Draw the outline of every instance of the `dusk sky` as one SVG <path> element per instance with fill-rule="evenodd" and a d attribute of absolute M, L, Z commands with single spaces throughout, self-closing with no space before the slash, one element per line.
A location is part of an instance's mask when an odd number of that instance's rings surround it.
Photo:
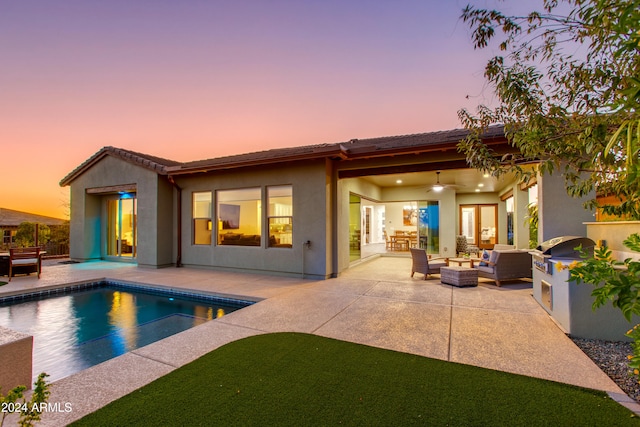
<path fill-rule="evenodd" d="M 458 18 L 468 1 L 446 0 L 296 0 L 226 1 L 202 0 L 22 0 L 0 2 L 0 141 L 2 164 L 0 207 L 59 217 L 67 216 L 68 188 L 59 188 L 58 181 L 103 146 L 114 146 L 180 161 L 196 160 L 281 147 L 345 141 L 350 139 L 405 134 L 460 128 L 456 111 L 492 101 L 492 91 L 485 86 L 482 74 L 491 50 L 473 51 L 468 27 Z M 479 0 L 470 2 L 483 7 L 494 7 L 495 1 Z M 510 4 L 497 2 L 503 9 Z"/>

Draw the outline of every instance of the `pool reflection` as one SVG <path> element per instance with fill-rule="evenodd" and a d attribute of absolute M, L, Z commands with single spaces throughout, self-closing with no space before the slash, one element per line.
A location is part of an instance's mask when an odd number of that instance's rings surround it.
<path fill-rule="evenodd" d="M 33 362 L 33 379 L 41 372 L 47 372 L 54 381 L 133 350 L 241 308 L 237 306 L 227 306 L 205 301 L 185 300 L 170 296 L 110 288 L 106 287 L 46 298 L 0 305 L 0 325 L 11 329 L 34 335 Z"/>

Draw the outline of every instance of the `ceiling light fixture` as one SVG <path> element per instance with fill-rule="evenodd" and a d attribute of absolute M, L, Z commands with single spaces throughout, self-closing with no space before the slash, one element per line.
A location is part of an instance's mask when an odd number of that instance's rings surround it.
<path fill-rule="evenodd" d="M 440 184 L 439 180 L 440 172 L 441 171 L 437 171 L 437 183 L 432 187 L 433 191 L 439 192 L 443 190 L 444 188 L 444 186 Z"/>
<path fill-rule="evenodd" d="M 399 180 L 396 180 L 397 185 L 398 184 L 402 184 L 403 181 L 401 179 L 397 179 Z"/>

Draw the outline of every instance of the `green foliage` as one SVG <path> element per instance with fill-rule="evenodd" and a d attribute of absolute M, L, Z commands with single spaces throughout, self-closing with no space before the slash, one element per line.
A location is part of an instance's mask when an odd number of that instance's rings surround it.
<path fill-rule="evenodd" d="M 640 0 L 543 0 L 544 10 L 523 16 L 508 16 L 498 11 L 466 7 L 461 18 L 470 25 L 475 48 L 485 48 L 500 34 L 499 48 L 507 56 L 497 56 L 488 61 L 484 75 L 496 92 L 500 105 L 495 108 L 480 106 L 476 115 L 460 110 L 459 117 L 472 134 L 458 146 L 472 166 L 499 176 L 510 171 L 526 181 L 534 173 L 562 172 L 568 195 L 581 197 L 596 193 L 616 196 L 617 202 L 603 207 L 604 213 L 640 220 Z M 610 301 L 630 320 L 633 314 L 640 314 L 640 261 L 614 261 L 608 248 L 600 248 L 591 259 L 571 268 L 571 278 L 579 283 L 593 283 L 594 309 Z M 491 124 L 504 124 L 506 135 L 514 149 L 500 156 L 482 143 L 479 136 Z M 628 334 L 634 341 L 634 353 L 630 358 L 635 373 L 640 375 L 640 332 L 635 327 Z M 640 251 L 640 237 L 635 233 L 624 242 L 631 250 Z M 523 163 L 538 162 L 537 170 L 523 169 Z M 597 208 L 597 200 L 591 199 L 584 207 Z"/>
<path fill-rule="evenodd" d="M 25 427 L 33 426 L 36 422 L 41 420 L 42 409 L 41 405 L 46 403 L 50 395 L 50 386 L 45 379 L 49 375 L 45 373 L 40 373 L 34 385 L 33 393 L 28 403 L 23 395 L 26 390 L 26 386 L 18 386 L 9 391 L 6 396 L 0 395 L 0 405 L 5 408 L 4 404 L 8 404 L 8 411 L 2 411 L 2 418 L 0 418 L 0 427 L 4 424 L 5 419 L 12 409 L 19 413 L 19 418 L 18 425 Z"/>
<path fill-rule="evenodd" d="M 14 241 L 19 247 L 31 247 L 35 246 L 35 223 L 27 222 L 22 222 L 19 226 L 15 236 Z M 46 243 L 50 240 L 51 230 L 46 224 L 38 224 L 38 240 L 40 245 Z"/>
<path fill-rule="evenodd" d="M 627 320 L 631 321 L 633 315 L 640 315 L 640 262 L 628 258 L 623 261 L 617 261 L 612 258 L 612 252 L 606 247 L 596 248 L 593 258 L 584 252 L 581 258 L 585 260 L 570 269 L 570 280 L 575 280 L 577 284 L 584 283 L 592 284 L 594 288 L 591 295 L 594 297 L 593 310 L 610 302 L 613 306 L 620 309 Z M 640 374 L 640 330 L 637 325 L 626 334 L 635 341 L 632 345 L 634 354 L 630 356 L 630 364 L 636 374 Z M 632 251 L 640 252 L 640 234 L 633 234 L 624 241 L 624 245 Z"/>
<path fill-rule="evenodd" d="M 530 203 L 527 207 L 528 212 L 525 218 L 526 224 L 524 225 L 528 225 L 529 231 L 529 248 L 536 248 L 538 245 L 538 232 L 539 224 L 538 205 L 535 203 Z"/>
<path fill-rule="evenodd" d="M 640 194 L 638 187 L 638 172 L 640 137 L 640 0 L 544 0 L 544 11 L 536 11 L 524 16 L 508 16 L 498 11 L 466 6 L 461 18 L 471 26 L 474 46 L 483 49 L 496 39 L 504 56 L 498 55 L 489 60 L 485 69 L 485 76 L 497 95 L 499 107 L 479 106 L 476 115 L 464 110 L 458 111 L 461 122 L 473 133 L 458 146 L 472 166 L 497 176 L 511 171 L 526 181 L 536 171 L 521 167 L 526 163 L 537 162 L 540 173 L 562 172 L 568 193 L 573 196 L 587 196 L 594 190 L 616 196 L 621 204 L 615 207 L 607 207 L 607 213 L 624 214 L 640 220 Z M 511 152 L 499 155 L 482 143 L 479 137 L 485 128 L 494 124 L 503 124 L 508 139 L 514 148 Z M 590 200 L 585 207 L 596 208 L 596 200 Z"/>
<path fill-rule="evenodd" d="M 51 227 L 50 239 L 49 242 L 62 245 L 68 245 L 70 240 L 69 236 L 70 234 L 70 225 L 69 221 L 65 221 L 62 225 L 56 226 Z"/>

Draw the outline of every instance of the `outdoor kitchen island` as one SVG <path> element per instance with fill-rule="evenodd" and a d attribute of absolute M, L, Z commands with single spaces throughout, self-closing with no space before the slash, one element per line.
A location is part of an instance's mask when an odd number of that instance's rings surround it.
<path fill-rule="evenodd" d="M 561 236 L 544 242 L 532 253 L 533 273 L 533 295 L 535 299 L 566 332 L 573 337 L 614 341 L 629 341 L 625 334 L 632 326 L 638 323 L 638 319 L 632 319 L 632 323 L 628 322 L 618 308 L 614 308 L 611 303 L 598 308 L 594 311 L 592 307 L 594 299 L 591 295 L 594 286 L 587 284 L 578 284 L 574 281 L 569 280 L 570 274 L 569 265 L 573 262 L 581 260 L 580 253 L 576 248 L 580 246 L 584 250 L 593 253 L 595 242 L 589 238 L 573 236 Z"/>

